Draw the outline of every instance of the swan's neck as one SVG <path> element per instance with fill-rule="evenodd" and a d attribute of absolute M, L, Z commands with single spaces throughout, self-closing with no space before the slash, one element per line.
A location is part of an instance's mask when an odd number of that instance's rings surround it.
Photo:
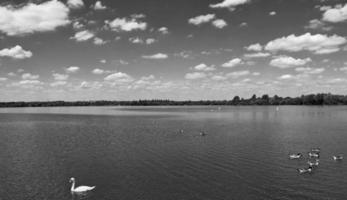
<path fill-rule="evenodd" d="M 75 181 L 72 181 L 71 191 L 74 191 L 75 185 Z"/>

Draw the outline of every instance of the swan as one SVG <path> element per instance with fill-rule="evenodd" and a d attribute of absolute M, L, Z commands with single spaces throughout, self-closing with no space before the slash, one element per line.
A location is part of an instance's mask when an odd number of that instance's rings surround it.
<path fill-rule="evenodd" d="M 300 153 L 296 153 L 298 154 L 290 154 L 289 157 L 291 159 L 298 159 L 302 157 L 302 154 Z"/>
<path fill-rule="evenodd" d="M 70 178 L 69 182 L 72 183 L 71 190 L 71 192 L 76 193 L 81 193 L 90 191 L 94 189 L 96 187 L 94 186 L 80 186 L 75 188 L 75 178 L 71 177 L 73 178 Z"/>
<path fill-rule="evenodd" d="M 333 158 L 335 161 L 339 161 L 343 160 L 343 155 L 336 155 L 338 156 L 333 156 Z"/>
<path fill-rule="evenodd" d="M 312 167 L 310 166 L 307 168 L 297 169 L 300 174 L 307 173 L 311 173 L 312 171 Z"/>
<path fill-rule="evenodd" d="M 310 157 L 319 158 L 319 154 L 318 153 L 310 152 L 308 154 Z"/>
<path fill-rule="evenodd" d="M 307 162 L 310 167 L 317 166 L 319 165 L 319 160 L 314 161 L 316 162 L 309 161 Z"/>

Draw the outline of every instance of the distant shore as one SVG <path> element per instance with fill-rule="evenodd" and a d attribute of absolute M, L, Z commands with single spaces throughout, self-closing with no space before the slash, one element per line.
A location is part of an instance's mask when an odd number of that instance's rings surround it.
<path fill-rule="evenodd" d="M 347 95 L 336 95 L 327 93 L 321 93 L 317 94 L 302 95 L 299 97 L 280 97 L 276 95 L 270 97 L 266 94 L 259 97 L 255 95 L 248 99 L 240 98 L 239 96 L 235 96 L 232 100 L 200 100 L 196 101 L 186 100 L 182 101 L 166 100 L 157 99 L 147 100 L 117 101 L 108 101 L 104 100 L 90 101 L 41 101 L 23 102 L 19 101 L 9 102 L 0 102 L 0 107 L 48 107 L 71 106 L 184 106 L 207 105 L 235 105 L 233 106 L 244 105 L 347 105 Z"/>

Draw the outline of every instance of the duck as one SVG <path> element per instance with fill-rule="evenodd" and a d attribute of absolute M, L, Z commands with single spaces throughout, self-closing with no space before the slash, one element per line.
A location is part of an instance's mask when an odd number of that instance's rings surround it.
<path fill-rule="evenodd" d="M 303 168 L 299 169 L 301 168 L 297 169 L 300 174 L 309 173 L 311 173 L 313 169 L 310 165 L 308 168 Z"/>
<path fill-rule="evenodd" d="M 315 162 L 309 161 L 307 162 L 310 167 L 317 166 L 319 165 L 319 160 L 317 160 L 319 159 L 315 160 Z"/>
<path fill-rule="evenodd" d="M 339 155 L 333 156 L 333 158 L 335 161 L 339 161 L 343 160 L 343 155 L 341 154 Z"/>
<path fill-rule="evenodd" d="M 298 154 L 290 154 L 289 157 L 291 159 L 298 159 L 302 157 L 303 155 L 300 153 L 296 153 Z"/>
<path fill-rule="evenodd" d="M 308 153 L 309 157 L 318 158 L 319 158 L 319 154 L 318 153 L 310 152 Z"/>
<path fill-rule="evenodd" d="M 200 136 L 206 136 L 207 134 L 205 132 L 201 131 L 200 134 Z"/>
<path fill-rule="evenodd" d="M 87 192 L 92 190 L 97 186 L 80 186 L 75 188 L 75 178 L 71 177 L 73 178 L 70 178 L 69 182 L 72 183 L 71 190 L 72 193 L 82 193 Z"/>

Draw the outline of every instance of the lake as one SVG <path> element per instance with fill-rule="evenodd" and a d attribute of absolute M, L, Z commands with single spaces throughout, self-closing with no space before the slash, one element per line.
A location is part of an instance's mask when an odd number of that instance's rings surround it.
<path fill-rule="evenodd" d="M 184 106 L 180 107 L 73 107 L 51 108 L 0 108 L 0 200 L 66 200 L 77 199 L 100 200 L 226 200 L 287 199 L 338 200 L 347 198 L 347 161 L 335 162 L 331 156 L 341 153 L 347 155 L 347 106 L 318 107 L 312 106 L 280 106 L 278 110 L 273 106 Z M 314 147 L 321 147 L 320 165 L 310 174 L 298 174 L 297 168 L 307 167 L 307 152 Z M 69 177 L 76 177 L 76 185 L 95 185 L 96 189 L 84 196 L 71 195 Z M 306 158 L 297 160 L 288 160 L 288 154 L 302 152 Z M 200 132 L 205 132 L 206 136 L 200 136 Z"/>

